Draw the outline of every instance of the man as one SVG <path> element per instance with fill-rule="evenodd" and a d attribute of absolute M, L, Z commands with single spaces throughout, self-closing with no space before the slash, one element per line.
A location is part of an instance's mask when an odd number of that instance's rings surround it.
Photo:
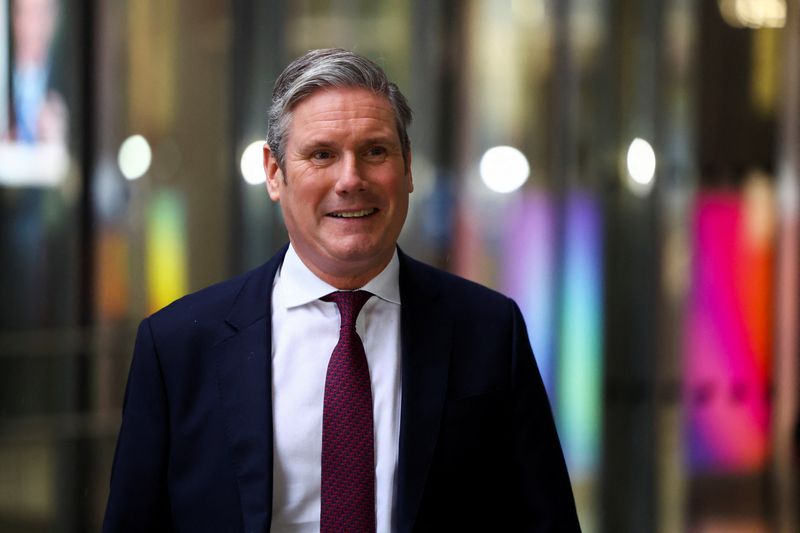
<path fill-rule="evenodd" d="M 142 322 L 132 363 L 105 524 L 108 531 L 579 531 L 571 489 L 549 407 L 518 307 L 503 295 L 412 260 L 396 247 L 413 187 L 410 146 L 406 130 L 412 114 L 404 97 L 378 66 L 360 56 L 339 49 L 311 51 L 288 66 L 276 82 L 263 157 L 269 196 L 280 203 L 291 243 L 258 270 L 184 298 Z"/>

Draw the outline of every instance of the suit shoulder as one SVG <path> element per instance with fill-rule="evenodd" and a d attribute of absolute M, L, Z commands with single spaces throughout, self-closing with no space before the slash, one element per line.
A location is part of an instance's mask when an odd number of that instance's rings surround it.
<path fill-rule="evenodd" d="M 476 306 L 494 308 L 500 307 L 504 308 L 511 304 L 515 305 L 509 297 L 495 290 L 478 283 L 424 263 L 406 256 L 410 268 L 414 270 L 421 276 L 427 279 L 430 284 L 438 290 L 445 299 L 459 306 Z"/>
<path fill-rule="evenodd" d="M 177 315 L 182 315 L 188 312 L 203 312 L 214 311 L 231 304 L 234 300 L 249 276 L 252 275 L 252 271 L 211 285 L 189 294 L 185 295 L 152 314 L 149 318 L 156 321 L 167 320 Z"/>
<path fill-rule="evenodd" d="M 232 278 L 217 283 L 184 296 L 152 314 L 149 318 L 151 324 L 157 325 L 159 329 L 170 328 L 178 328 L 184 324 L 207 324 L 224 320 L 244 292 L 253 285 L 266 285 L 269 272 L 266 264 Z M 268 297 L 269 293 L 264 294 Z"/>

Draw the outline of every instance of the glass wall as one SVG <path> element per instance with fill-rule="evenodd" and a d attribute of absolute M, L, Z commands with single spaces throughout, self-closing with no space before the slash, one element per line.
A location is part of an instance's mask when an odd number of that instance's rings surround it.
<path fill-rule="evenodd" d="M 259 160 L 272 84 L 285 63 L 310 48 L 340 46 L 365 54 L 383 66 L 408 97 L 415 112 L 411 133 L 415 190 L 401 245 L 410 255 L 510 294 L 521 306 L 557 421 L 585 532 L 792 531 L 797 528 L 798 225 L 800 65 L 800 7 L 796 0 L 568 0 L 370 1 L 351 0 L 253 1 L 132 0 L 117 2 L 62 0 L 0 0 L 0 520 L 0 531 L 96 531 L 100 527 L 135 329 L 140 319 L 184 294 L 259 265 L 287 240 L 279 210 L 266 196 Z"/>

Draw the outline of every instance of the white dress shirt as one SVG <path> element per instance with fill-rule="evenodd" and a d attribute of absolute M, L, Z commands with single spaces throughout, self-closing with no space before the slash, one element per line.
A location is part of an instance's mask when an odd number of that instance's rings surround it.
<path fill-rule="evenodd" d="M 337 290 L 314 275 L 302 262 L 291 245 L 273 284 L 272 301 L 272 390 L 273 412 L 273 502 L 271 532 L 319 532 L 320 502 L 322 419 L 325 380 L 329 358 L 338 341 L 340 322 L 338 309 L 334 302 L 323 302 L 319 298 Z M 377 532 L 390 532 L 392 520 L 398 452 L 401 390 L 399 261 L 396 252 L 388 266 L 362 288 L 375 295 L 366 302 L 357 319 L 356 329 L 363 342 L 369 367 L 372 388 L 375 441 L 376 505 Z"/>

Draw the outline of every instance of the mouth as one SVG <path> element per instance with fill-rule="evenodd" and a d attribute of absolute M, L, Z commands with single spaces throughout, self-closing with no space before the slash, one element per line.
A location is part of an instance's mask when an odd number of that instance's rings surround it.
<path fill-rule="evenodd" d="M 345 218 L 350 219 L 367 217 L 376 213 L 379 210 L 376 208 L 368 208 L 370 209 L 365 209 L 350 211 L 340 211 L 328 213 L 327 216 L 335 218 Z"/>

